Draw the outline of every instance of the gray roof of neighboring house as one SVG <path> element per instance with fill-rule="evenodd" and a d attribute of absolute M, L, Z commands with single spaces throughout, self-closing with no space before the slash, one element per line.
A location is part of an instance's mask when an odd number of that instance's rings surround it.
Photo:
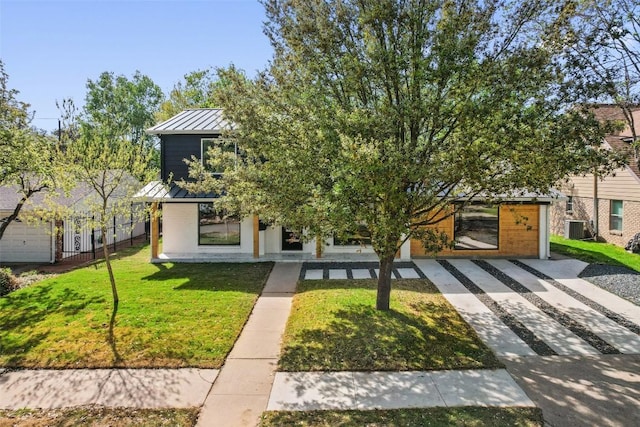
<path fill-rule="evenodd" d="M 50 193 L 49 190 L 45 189 L 32 195 L 25 204 L 23 209 L 28 210 L 37 207 L 44 208 L 48 207 L 47 203 L 51 203 L 61 206 L 77 209 L 87 209 L 87 203 L 95 201 L 97 194 L 96 190 L 87 182 L 79 182 L 67 192 L 60 190 L 55 190 Z M 5 185 L 0 187 L 0 211 L 13 211 L 22 197 L 20 189 L 17 185 Z M 141 187 L 139 181 L 126 172 L 120 183 L 137 188 Z M 123 196 L 126 191 L 120 187 L 114 190 L 111 194 L 111 199 L 113 200 Z M 108 180 L 110 175 L 106 175 Z"/>
<path fill-rule="evenodd" d="M 5 186 L 0 186 L 0 211 L 13 211 L 20 200 L 22 196 L 17 185 L 7 185 Z M 52 201 L 62 206 L 70 207 L 75 205 L 94 191 L 86 185 L 79 185 L 70 191 L 68 195 L 56 195 Z M 29 209 L 35 206 L 42 207 L 48 192 L 47 189 L 32 195 L 25 205 L 24 209 Z"/>
<path fill-rule="evenodd" d="M 221 109 L 201 108 L 203 109 L 189 109 L 182 112 L 165 121 L 147 129 L 147 133 L 160 135 L 167 134 L 209 134 L 222 133 L 223 131 L 232 129 L 232 124 L 225 119 Z"/>
<path fill-rule="evenodd" d="M 215 193 L 211 192 L 207 193 L 192 193 L 182 188 L 176 183 L 165 184 L 161 181 L 152 181 L 139 191 L 134 197 L 146 201 L 158 201 L 162 202 L 181 201 L 192 201 L 193 199 L 197 199 L 202 202 L 211 201 L 220 197 Z"/>

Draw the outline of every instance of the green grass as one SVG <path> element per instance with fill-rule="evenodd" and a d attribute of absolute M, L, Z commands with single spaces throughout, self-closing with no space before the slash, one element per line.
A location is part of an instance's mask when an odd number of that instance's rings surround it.
<path fill-rule="evenodd" d="M 543 426 L 542 411 L 538 408 L 497 408 L 475 407 L 462 407 L 458 408 L 440 408 L 356 411 L 298 411 L 266 412 L 263 416 L 261 427 L 293 426 L 338 427 L 358 427 L 362 426 L 377 427 L 412 427 L 435 426 L 447 427 L 451 426 L 482 427 L 487 426 L 498 427 L 525 426 L 529 427 Z"/>
<path fill-rule="evenodd" d="M 33 427 L 65 426 L 118 427 L 134 426 L 147 427 L 164 426 L 179 427 L 190 427 L 196 424 L 199 408 L 176 409 L 143 409 L 88 407 L 74 408 L 47 410 L 18 410 L 12 411 L 0 410 L 0 427 L 23 425 Z"/>
<path fill-rule="evenodd" d="M 552 235 L 550 240 L 551 251 L 568 256 L 590 263 L 599 263 L 620 266 L 624 266 L 636 271 L 640 271 L 640 254 L 635 254 L 627 252 L 624 248 L 611 244 L 591 241 L 569 240 L 559 236 Z"/>
<path fill-rule="evenodd" d="M 39 282 L 0 299 L 0 366 L 11 367 L 47 368 L 106 367 L 116 366 L 139 367 L 190 367 L 219 368 L 236 340 L 264 284 L 272 264 L 150 264 L 148 246 L 127 249 L 112 261 L 120 298 L 111 340 L 110 331 L 112 301 L 107 272 L 103 261 Z"/>
<path fill-rule="evenodd" d="M 299 282 L 283 340 L 283 349 L 278 368 L 284 371 L 320 371 L 425 370 L 502 367 L 490 349 L 484 345 L 474 332 L 428 280 L 393 280 L 390 311 L 375 310 L 376 284 L 375 280 L 315 280 Z"/>

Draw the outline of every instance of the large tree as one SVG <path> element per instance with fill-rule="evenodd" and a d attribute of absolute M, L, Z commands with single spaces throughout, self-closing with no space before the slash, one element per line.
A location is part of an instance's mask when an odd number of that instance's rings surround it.
<path fill-rule="evenodd" d="M 614 103 L 619 106 L 632 133 L 636 156 L 640 153 L 640 141 L 638 141 L 637 129 L 640 125 L 632 113 L 640 107 L 640 0 L 584 0 L 575 4 L 576 17 L 573 21 L 572 31 L 567 32 L 567 44 L 566 60 L 572 65 L 573 75 L 576 81 L 590 89 L 592 98 L 596 100 Z"/>
<path fill-rule="evenodd" d="M 177 82 L 169 93 L 168 97 L 161 105 L 159 110 L 156 115 L 157 121 L 165 121 L 186 109 L 199 108 L 214 108 L 218 106 L 214 98 L 214 94 L 221 83 L 212 69 L 204 69 L 191 72 L 184 75 L 184 81 Z"/>
<path fill-rule="evenodd" d="M 121 75 L 116 75 L 112 72 L 104 72 L 95 80 L 88 79 L 87 84 L 87 91 L 83 113 L 85 121 L 93 123 L 100 126 L 103 132 L 112 133 L 115 138 L 123 137 L 139 148 L 141 155 L 155 146 L 155 137 L 147 134 L 146 129 L 155 123 L 155 116 L 164 98 L 162 91 L 148 76 L 136 71 L 131 78 Z M 159 167 L 157 154 L 154 158 L 154 166 Z"/>
<path fill-rule="evenodd" d="M 32 116 L 29 111 L 29 104 L 17 100 L 18 90 L 9 88 L 8 81 L 8 75 L 4 69 L 4 64 L 0 60 L 0 186 L 9 186 L 15 190 L 19 197 L 15 206 L 8 216 L 0 218 L 0 240 L 10 224 L 18 217 L 27 202 L 35 194 L 54 187 L 54 180 L 53 165 L 55 160 L 56 146 L 55 141 L 30 126 Z"/>
<path fill-rule="evenodd" d="M 497 202 L 509 196 L 529 192 L 545 195 L 560 178 L 586 170 L 586 165 L 602 164 L 608 154 L 597 149 L 603 132 L 592 116 L 574 107 L 584 98 L 562 70 L 563 40 L 574 12 L 555 1 L 444 0 L 265 0 L 267 19 L 265 30 L 276 52 L 268 70 L 249 82 L 234 67 L 220 72 L 227 83 L 217 96 L 226 116 L 236 125 L 233 131 L 243 155 L 233 163 L 222 147 L 209 156 L 229 165 L 222 180 L 209 177 L 196 167 L 192 170 L 203 186 L 224 194 L 219 203 L 244 215 L 255 214 L 275 223 L 306 230 L 307 237 L 322 237 L 355 229 L 363 223 L 370 229 L 373 248 L 381 261 L 376 308 L 389 309 L 393 260 L 402 244 L 410 238 L 420 239 L 429 251 L 451 244 L 450 238 L 433 227 L 475 197 Z"/>

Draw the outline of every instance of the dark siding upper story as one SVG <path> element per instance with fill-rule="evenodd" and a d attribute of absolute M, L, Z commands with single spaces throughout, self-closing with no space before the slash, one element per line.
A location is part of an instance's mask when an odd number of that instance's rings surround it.
<path fill-rule="evenodd" d="M 201 140 L 205 138 L 213 138 L 219 136 L 216 134 L 202 135 L 177 134 L 173 135 L 160 135 L 161 141 L 161 179 L 166 182 L 171 177 L 172 181 L 189 180 L 188 175 L 188 167 L 183 159 L 190 159 L 192 155 L 199 159 L 201 156 Z"/>

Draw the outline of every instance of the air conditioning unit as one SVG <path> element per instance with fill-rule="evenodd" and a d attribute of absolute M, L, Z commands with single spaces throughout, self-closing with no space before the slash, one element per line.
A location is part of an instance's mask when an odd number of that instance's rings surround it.
<path fill-rule="evenodd" d="M 567 239 L 572 239 L 577 240 L 584 239 L 585 231 L 585 221 L 566 220 L 564 230 L 564 237 Z"/>

